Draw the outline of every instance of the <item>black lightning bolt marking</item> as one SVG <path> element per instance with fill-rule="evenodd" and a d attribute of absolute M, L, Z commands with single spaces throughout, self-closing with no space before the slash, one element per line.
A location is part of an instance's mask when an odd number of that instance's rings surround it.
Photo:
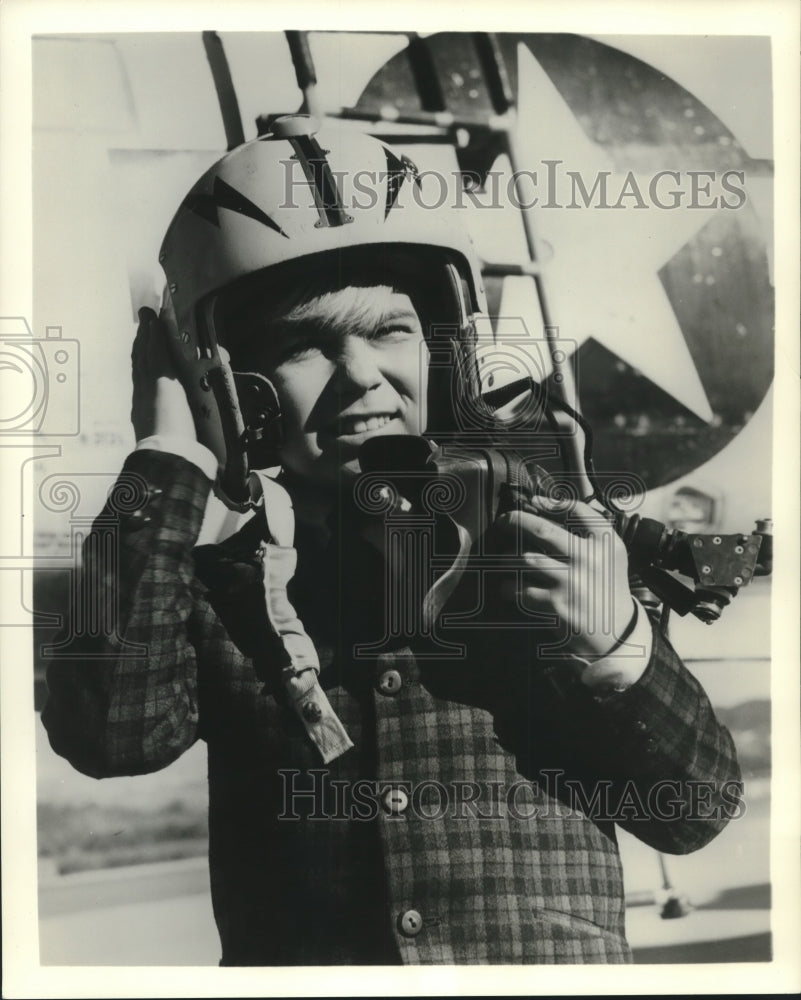
<path fill-rule="evenodd" d="M 284 237 L 289 238 L 280 226 L 244 195 L 216 176 L 212 194 L 199 194 L 188 197 L 183 206 L 219 228 L 219 209 L 227 209 L 243 215 L 266 226 Z"/>
<path fill-rule="evenodd" d="M 340 226 L 353 221 L 352 217 L 347 214 L 333 173 L 326 157 L 327 151 L 322 148 L 314 136 L 297 136 L 288 139 L 311 187 L 319 217 L 318 227 Z"/>
<path fill-rule="evenodd" d="M 420 188 L 421 182 L 418 169 L 414 162 L 404 155 L 399 157 L 389 148 L 385 147 L 388 173 L 386 201 L 385 206 L 385 219 L 397 201 L 402 185 L 407 178 L 411 178 Z"/>

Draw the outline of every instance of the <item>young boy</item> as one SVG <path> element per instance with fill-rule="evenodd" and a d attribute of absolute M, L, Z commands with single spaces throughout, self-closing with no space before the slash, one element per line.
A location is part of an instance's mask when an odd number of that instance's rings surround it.
<path fill-rule="evenodd" d="M 179 209 L 161 250 L 172 304 L 161 319 L 144 310 L 133 353 L 135 450 L 123 472 L 143 485 L 143 506 L 119 517 L 120 579 L 109 579 L 87 545 L 83 573 L 119 601 L 119 638 L 103 635 L 50 668 L 44 720 L 53 748 L 90 776 L 133 774 L 164 768 L 200 737 L 208 746 L 212 896 L 225 965 L 629 962 L 615 821 L 661 851 L 685 852 L 702 846 L 724 826 L 739 776 L 731 737 L 715 718 L 706 696 L 629 592 L 624 548 L 608 523 L 584 502 L 566 512 L 543 496 L 494 518 L 492 550 L 508 557 L 501 586 L 478 584 L 480 629 L 464 630 L 463 654 L 443 657 L 419 607 L 434 589 L 425 563 L 385 543 L 389 515 L 416 514 L 415 473 L 403 469 L 394 506 L 370 505 L 359 492 L 362 447 L 372 439 L 425 436 L 459 442 L 470 408 L 480 406 L 471 320 L 482 308 L 480 277 L 468 244 L 446 211 L 430 209 L 422 174 L 383 144 L 358 133 L 320 132 L 302 115 L 277 121 L 269 135 L 232 151 L 199 180 Z M 213 480 L 230 504 L 248 502 L 241 469 L 246 448 L 253 468 L 276 467 L 246 480 L 256 511 L 239 531 L 220 545 L 195 547 Z M 229 413 L 231 369 L 257 393 L 257 419 Z M 466 548 L 464 525 L 446 516 L 437 521 L 455 568 Z M 127 655 L 119 640 L 144 646 L 145 655 Z M 400 612 L 408 627 L 393 631 L 387 620 Z M 706 810 L 692 795 L 707 782 Z M 554 629 L 563 641 L 552 658 Z"/>

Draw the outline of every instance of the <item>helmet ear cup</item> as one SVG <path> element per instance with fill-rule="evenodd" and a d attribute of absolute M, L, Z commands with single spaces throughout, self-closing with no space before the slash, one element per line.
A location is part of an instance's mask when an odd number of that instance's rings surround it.
<path fill-rule="evenodd" d="M 283 437 L 280 406 L 275 388 L 264 375 L 254 372 L 234 372 L 234 381 L 244 428 L 244 445 L 247 455 L 249 467 L 253 469 L 271 468 L 280 464 L 280 451 L 283 441 Z"/>
<path fill-rule="evenodd" d="M 476 348 L 476 335 L 473 303 L 468 282 L 461 268 L 450 259 L 435 272 L 440 275 L 434 315 L 427 331 L 429 353 L 428 394 L 428 423 L 427 434 L 438 441 L 446 440 L 472 426 L 475 421 L 475 414 L 480 407 L 480 380 Z"/>

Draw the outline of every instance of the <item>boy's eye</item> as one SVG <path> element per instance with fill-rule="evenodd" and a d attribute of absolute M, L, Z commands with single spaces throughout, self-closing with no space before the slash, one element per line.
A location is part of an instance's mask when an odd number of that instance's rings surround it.
<path fill-rule="evenodd" d="M 270 352 L 273 364 L 301 361 L 323 354 L 327 357 L 336 357 L 343 344 L 342 337 L 334 334 L 329 330 L 321 331 L 310 325 L 283 331 L 274 341 Z M 367 341 L 379 344 L 390 344 L 402 342 L 420 333 L 419 325 L 404 318 L 396 319 L 392 318 L 368 331 L 361 331 L 358 335 Z"/>
<path fill-rule="evenodd" d="M 302 359 L 308 357 L 322 349 L 318 338 L 297 333 L 280 339 L 275 352 L 275 356 L 278 363 L 285 361 Z"/>
<path fill-rule="evenodd" d="M 321 349 L 319 345 L 311 342 L 301 343 L 288 344 L 281 352 L 280 355 L 281 360 L 299 359 L 310 356 Z"/>
<path fill-rule="evenodd" d="M 371 334 L 369 339 L 375 340 L 402 339 L 413 335 L 416 331 L 411 325 L 403 323 L 393 323 L 378 328 Z"/>

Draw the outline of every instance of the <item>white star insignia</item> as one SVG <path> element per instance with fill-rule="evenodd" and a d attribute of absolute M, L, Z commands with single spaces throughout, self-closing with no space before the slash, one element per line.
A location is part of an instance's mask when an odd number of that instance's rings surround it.
<path fill-rule="evenodd" d="M 562 161 L 555 171 L 558 182 L 552 201 L 565 206 L 573 201 L 568 169 L 579 173 L 589 192 L 599 172 L 608 171 L 609 205 L 619 200 L 626 176 L 599 146 L 589 140 L 564 99 L 526 46 L 519 45 L 518 129 L 519 169 L 537 170 L 536 184 L 524 180 L 522 198 L 539 197 L 541 203 L 530 209 L 543 267 L 543 282 L 550 312 L 568 355 L 591 336 L 703 420 L 712 421 L 713 413 L 670 302 L 657 273 L 717 211 L 710 209 L 660 209 L 649 201 L 647 208 L 635 208 L 635 196 L 622 198 L 623 208 L 598 208 L 598 196 L 586 207 L 571 208 L 542 206 L 549 196 L 544 160 Z M 501 212 L 471 212 L 471 224 L 478 223 L 477 248 L 488 260 L 520 260 L 526 257 L 522 226 L 513 208 L 505 208 L 503 225 L 499 227 Z M 529 325 L 542 322 L 533 282 L 525 278 L 505 279 L 500 316 L 525 316 Z M 639 191 L 647 192 L 651 177 L 635 178 Z M 662 201 L 667 202 L 670 179 L 662 188 Z M 502 340 L 504 326 L 501 322 L 498 333 Z"/>

